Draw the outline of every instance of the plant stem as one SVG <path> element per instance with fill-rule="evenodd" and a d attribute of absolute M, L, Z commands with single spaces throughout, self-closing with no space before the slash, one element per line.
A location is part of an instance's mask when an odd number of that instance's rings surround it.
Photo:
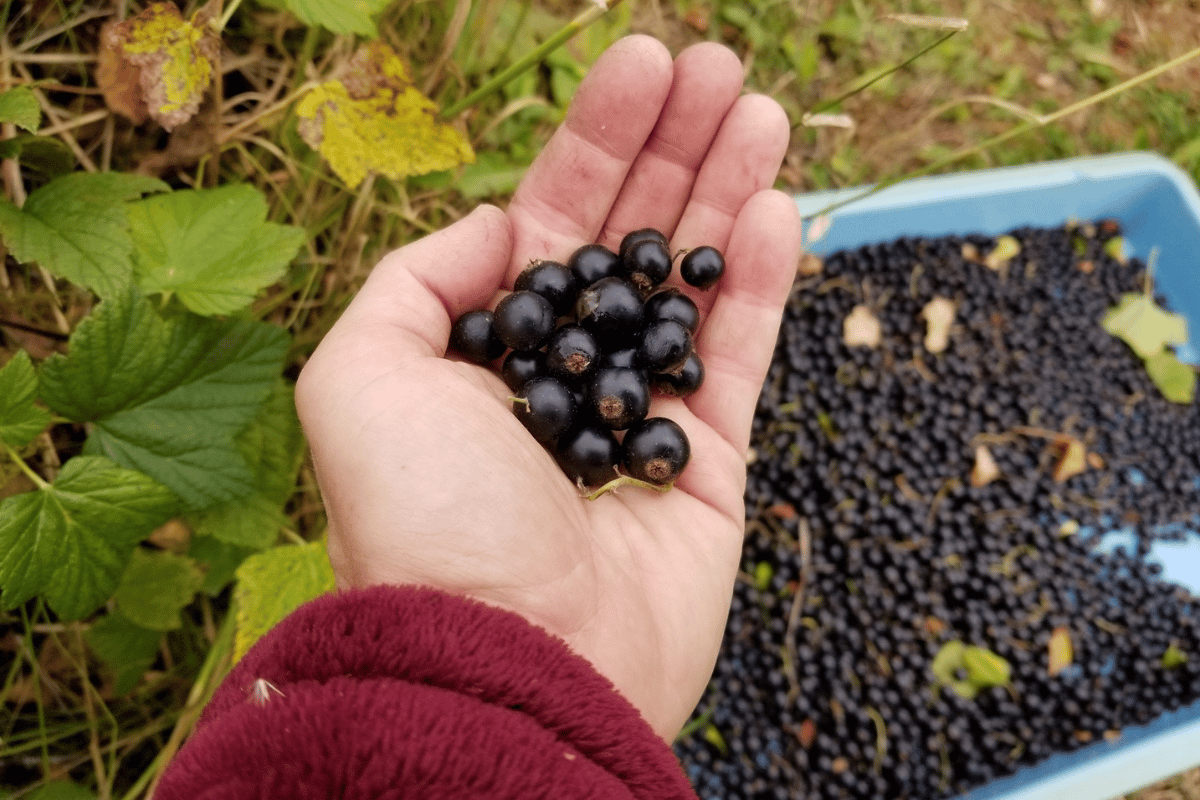
<path fill-rule="evenodd" d="M 442 112 L 442 117 L 447 119 L 454 117 L 538 64 L 543 58 L 577 33 L 618 5 L 623 0 L 612 0 L 603 7 L 597 4 L 590 6 L 552 35 L 539 46 L 508 67 L 501 71 L 465 97 Z"/>
<path fill-rule="evenodd" d="M 222 15 L 217 25 L 217 30 L 219 34 L 224 29 L 243 0 L 231 0 L 229 5 Z"/>
<path fill-rule="evenodd" d="M 32 470 L 12 447 L 4 442 L 3 447 L 10 457 L 30 479 L 34 482 L 38 489 L 43 490 L 49 488 L 50 484 L 43 479 L 37 473 Z"/>
<path fill-rule="evenodd" d="M 806 221 L 828 213 L 863 199 L 904 181 L 928 175 L 967 157 L 975 155 L 1018 136 L 1057 121 L 1062 118 L 1121 93 L 1200 56 L 1200 46 L 1184 54 L 1103 91 L 1034 120 L 1027 121 L 974 146 L 961 149 L 912 172 L 896 177 L 886 177 L 877 184 L 850 198 L 833 203 L 814 213 L 805 217 Z"/>

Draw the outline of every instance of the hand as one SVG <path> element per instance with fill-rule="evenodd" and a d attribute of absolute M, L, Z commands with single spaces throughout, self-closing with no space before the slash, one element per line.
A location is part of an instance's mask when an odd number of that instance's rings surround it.
<path fill-rule="evenodd" d="M 744 524 L 745 453 L 754 410 L 799 256 L 801 223 L 789 196 L 770 190 L 788 143 L 789 124 L 778 104 L 764 96 L 741 95 L 742 67 L 731 51 L 711 43 L 688 48 L 673 63 L 663 44 L 635 35 L 614 44 L 596 63 L 575 97 L 565 121 L 530 168 L 506 212 L 485 205 L 449 227 L 385 256 L 303 370 L 297 389 L 297 406 L 309 440 L 329 519 L 328 551 L 341 587 L 361 587 L 380 583 L 429 585 L 509 609 L 560 637 L 614 683 L 666 741 L 673 739 L 700 697 L 716 661 L 740 556 Z M 451 322 L 466 311 L 487 305 L 533 258 L 564 260 L 581 244 L 599 240 L 614 249 L 626 231 L 653 226 L 670 235 L 672 250 L 708 243 L 724 251 L 728 269 L 717 290 L 692 294 L 704 319 L 695 344 L 706 366 L 706 384 L 688 399 L 655 398 L 650 414 L 677 420 L 690 439 L 693 458 L 670 492 L 662 494 L 630 487 L 588 502 L 512 414 L 508 387 L 488 369 L 445 357 Z"/>

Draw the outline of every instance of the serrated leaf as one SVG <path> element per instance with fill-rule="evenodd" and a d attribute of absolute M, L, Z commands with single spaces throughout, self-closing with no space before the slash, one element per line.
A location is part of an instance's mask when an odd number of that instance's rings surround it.
<path fill-rule="evenodd" d="M 238 581 L 234 594 L 237 610 L 237 626 L 235 634 L 235 661 L 240 659 L 254 643 L 285 617 L 304 603 L 332 590 L 336 584 L 323 541 L 296 545 L 285 545 L 251 556 L 235 571 Z"/>
<path fill-rule="evenodd" d="M 296 416 L 292 387 L 280 380 L 253 421 L 237 438 L 237 443 L 253 475 L 255 494 L 227 502 L 193 518 L 192 526 L 197 535 L 214 537 L 229 543 L 260 550 L 272 544 L 287 521 L 281 509 L 295 490 L 295 477 L 303 457 L 305 441 Z"/>
<path fill-rule="evenodd" d="M 1172 642 L 1164 652 L 1160 662 L 1162 667 L 1166 669 L 1173 669 L 1183 665 L 1187 662 L 1188 656 L 1176 643 Z"/>
<path fill-rule="evenodd" d="M 1072 664 L 1073 660 L 1073 647 L 1069 629 L 1064 626 L 1059 626 L 1054 629 L 1048 643 L 1048 673 L 1049 677 L 1055 677 Z"/>
<path fill-rule="evenodd" d="M 153 663 L 156 657 L 161 633 L 138 626 L 118 613 L 109 613 L 90 626 L 85 635 L 85 640 L 114 677 L 114 690 L 117 695 L 126 695 L 136 685 L 138 680 Z"/>
<path fill-rule="evenodd" d="M 1167 401 L 1187 405 L 1194 402 L 1196 394 L 1197 374 L 1194 368 L 1179 361 L 1173 352 L 1165 349 L 1145 359 L 1144 363 L 1148 375 Z"/>
<path fill-rule="evenodd" d="M 210 536 L 193 536 L 187 555 L 200 563 L 205 570 L 204 580 L 201 586 L 202 591 L 211 596 L 217 596 L 234 578 L 235 570 L 251 555 L 259 551 L 255 549 L 229 544 Z"/>
<path fill-rule="evenodd" d="M 963 656 L 966 647 L 961 640 L 952 640 L 944 644 L 935 656 L 931 664 L 931 670 L 940 683 L 951 684 L 957 680 L 956 672 L 965 666 Z"/>
<path fill-rule="evenodd" d="M 111 596 L 136 544 L 177 512 L 177 500 L 170 490 L 141 473 L 122 468 L 107 459 L 81 456 L 68 460 L 57 480 L 46 488 L 9 497 L 0 504 L 0 604 L 7 610 L 40 593 L 62 619 L 78 619 L 92 612 Z"/>
<path fill-rule="evenodd" d="M 968 680 L 978 688 L 982 688 L 1007 685 L 1011 676 L 1011 666 L 1007 660 L 990 650 L 976 646 L 966 646 L 963 652 L 963 663 L 968 675 Z"/>
<path fill-rule="evenodd" d="M 1187 321 L 1183 316 L 1165 311 L 1155 303 L 1151 295 L 1140 293 L 1124 293 L 1118 305 L 1108 310 L 1102 321 L 1103 328 L 1112 335 L 1122 339 L 1143 359 L 1156 355 L 1168 345 L 1182 345 L 1188 341 Z"/>
<path fill-rule="evenodd" d="M 193 117 L 215 73 L 215 64 L 220 48 L 220 41 L 213 27 L 211 12 L 204 6 L 185 22 L 174 3 L 159 2 L 152 4 L 139 14 L 123 21 L 108 23 L 101 32 L 101 50 L 97 73 L 97 81 L 110 107 L 140 123 L 145 112 L 166 129 L 170 130 Z"/>
<path fill-rule="evenodd" d="M 0 236 L 16 258 L 23 262 L 37 262 L 55 275 L 92 290 L 102 297 L 112 296 L 131 283 L 133 268 L 131 256 L 133 244 L 128 232 L 126 201 L 150 192 L 165 191 L 170 187 L 157 179 L 121 173 L 72 173 L 57 178 L 31 193 L 21 209 L 0 198 Z"/>
<path fill-rule="evenodd" d="M 25 800 L 95 800 L 97 796 L 93 791 L 87 788 L 66 780 L 57 780 L 46 784 L 25 798 Z"/>
<path fill-rule="evenodd" d="M 278 280 L 303 243 L 306 235 L 301 228 L 266 222 L 267 205 L 261 193 L 252 186 L 232 184 L 212 189 L 178 191 L 129 204 L 129 226 L 135 249 L 134 259 L 137 282 L 146 293 L 175 293 L 186 307 L 202 315 L 230 314 L 247 306 L 261 289 Z"/>
<path fill-rule="evenodd" d="M 370 38 L 378 37 L 378 32 L 372 17 L 388 6 L 391 0 L 273 0 L 272 5 L 286 8 L 308 26 L 320 26 L 334 33 L 346 35 L 355 34 Z"/>
<path fill-rule="evenodd" d="M 165 551 L 154 551 L 144 548 L 136 548 L 114 593 L 117 609 L 133 623 L 149 630 L 166 631 L 181 628 L 180 610 L 190 602 L 203 583 L 203 574 L 190 558 Z"/>
<path fill-rule="evenodd" d="M 474 152 L 465 138 L 454 128 L 440 121 L 437 106 L 414 86 L 405 63 L 391 48 L 380 42 L 372 42 L 360 48 L 345 66 L 339 79 L 323 83 L 306 94 L 296 106 L 300 136 L 327 160 L 335 173 L 350 187 L 357 187 L 370 170 L 395 179 L 446 169 L 475 160 Z"/>
<path fill-rule="evenodd" d="M 21 350 L 0 370 L 0 442 L 19 447 L 24 445 L 34 438 L 49 424 L 51 416 L 48 412 L 35 406 L 34 401 L 37 395 L 37 378 L 27 351 Z"/>
<path fill-rule="evenodd" d="M 50 407 L 72 420 L 94 423 L 84 452 L 107 455 L 115 461 L 148 474 L 175 491 L 193 511 L 253 492 L 253 476 L 234 439 L 258 412 L 280 374 L 287 348 L 287 333 L 273 326 L 247 320 L 218 321 L 189 314 L 166 321 L 158 317 L 149 302 L 130 293 L 104 301 L 71 335 L 69 356 L 53 355 L 40 367 L 41 395 Z"/>
<path fill-rule="evenodd" d="M 36 132 L 41 118 L 41 110 L 37 99 L 30 86 L 18 86 L 0 93 L 0 123 L 12 123 L 16 126 L 32 133 Z"/>

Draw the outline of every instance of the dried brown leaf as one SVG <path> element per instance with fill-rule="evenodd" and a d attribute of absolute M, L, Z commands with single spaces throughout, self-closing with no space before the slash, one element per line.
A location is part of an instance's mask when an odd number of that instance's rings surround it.
<path fill-rule="evenodd" d="M 955 301 L 942 297 L 935 297 L 926 304 L 922 310 L 921 315 L 926 323 L 926 333 L 924 344 L 926 350 L 932 353 L 939 353 L 944 351 L 948 345 L 950 329 L 954 321 L 957 307 Z"/>
<path fill-rule="evenodd" d="M 849 347 L 864 346 L 873 348 L 879 346 L 882 336 L 882 326 L 877 316 L 865 305 L 860 304 L 854 307 L 843 323 L 843 341 Z"/>
<path fill-rule="evenodd" d="M 1069 630 L 1066 626 L 1059 626 L 1054 629 L 1048 643 L 1048 673 L 1049 677 L 1055 677 L 1072 664 L 1073 660 L 1073 648 Z"/>
<path fill-rule="evenodd" d="M 1051 446 L 1055 453 L 1056 463 L 1054 468 L 1053 477 L 1055 481 L 1063 482 L 1087 470 L 1087 451 L 1083 442 L 1075 437 L 1063 435 L 1054 441 Z"/>
<path fill-rule="evenodd" d="M 971 485 L 976 487 L 985 485 L 1000 477 L 1001 472 L 996 462 L 987 447 L 980 445 L 975 448 L 975 461 L 970 478 Z"/>

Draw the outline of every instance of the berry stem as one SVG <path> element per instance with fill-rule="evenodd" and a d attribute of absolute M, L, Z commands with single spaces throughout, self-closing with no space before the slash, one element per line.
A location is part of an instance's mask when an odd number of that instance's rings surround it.
<path fill-rule="evenodd" d="M 589 494 L 585 493 L 581 496 L 588 500 L 595 500 L 609 492 L 614 492 L 619 488 L 626 486 L 631 486 L 650 489 L 659 493 L 666 493 L 674 487 L 674 481 L 663 485 L 655 484 L 625 475 L 620 475 Z"/>

